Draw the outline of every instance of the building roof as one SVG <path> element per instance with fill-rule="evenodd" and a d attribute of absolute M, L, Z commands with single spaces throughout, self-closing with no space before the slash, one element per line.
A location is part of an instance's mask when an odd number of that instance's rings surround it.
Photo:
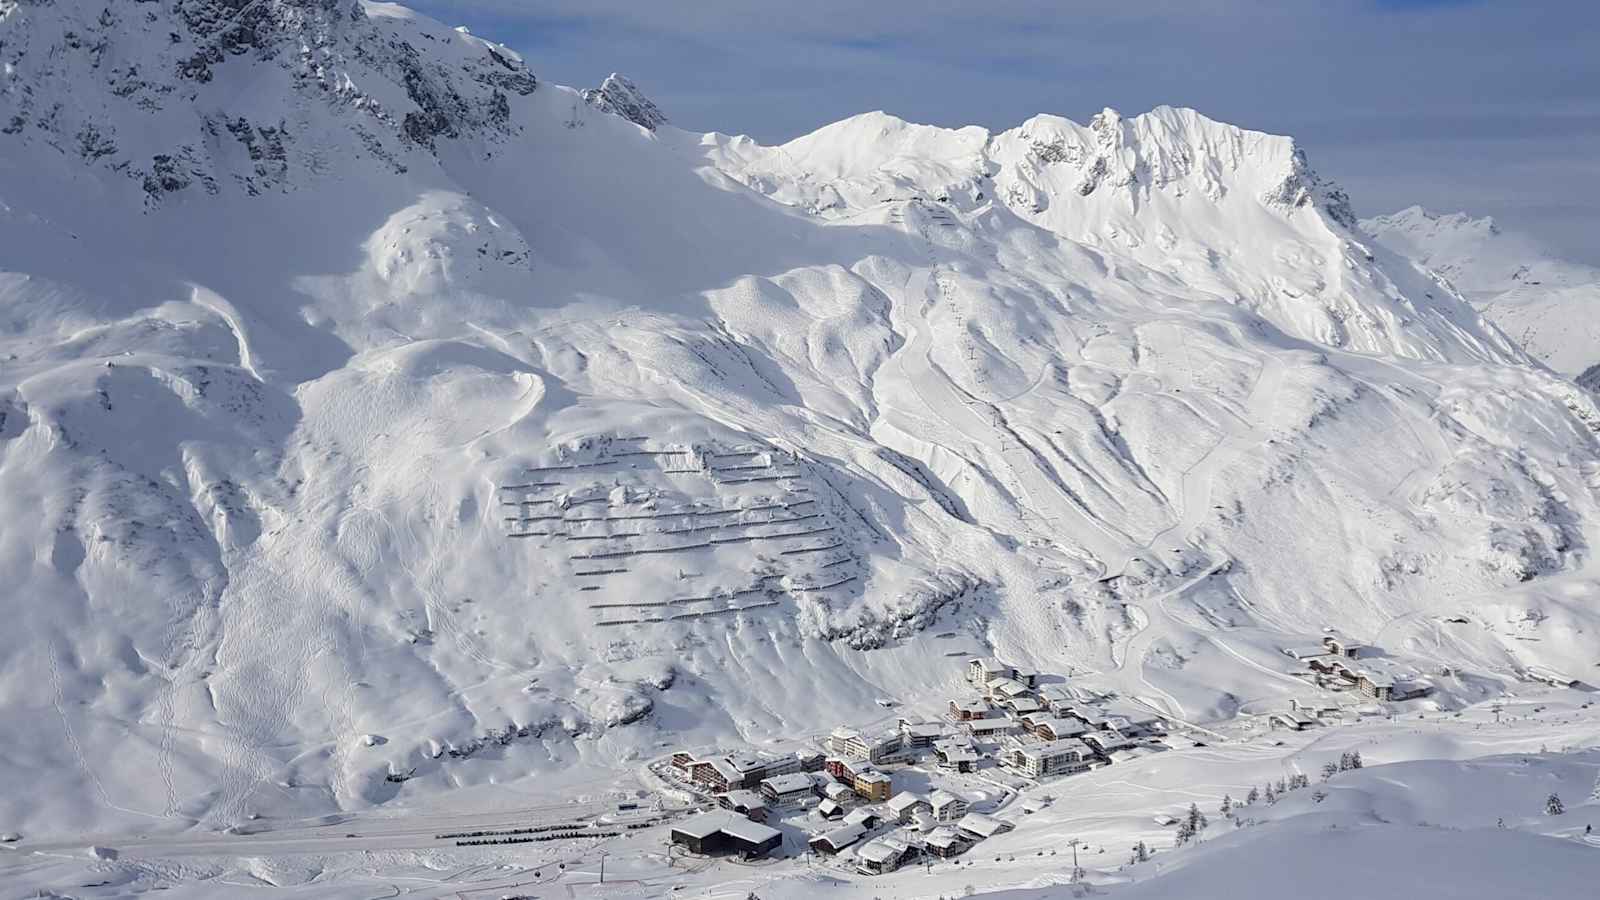
<path fill-rule="evenodd" d="M 966 802 L 964 798 L 953 793 L 942 789 L 937 789 L 929 797 L 930 804 L 936 809 L 954 802 Z"/>
<path fill-rule="evenodd" d="M 1086 755 L 1092 752 L 1085 742 L 1076 738 L 1061 739 L 1018 747 L 1015 751 L 1023 755 L 1042 758 L 1075 753 L 1079 755 Z"/>
<path fill-rule="evenodd" d="M 891 797 L 888 803 L 889 809 L 897 814 L 915 806 L 928 803 L 927 799 L 920 794 L 913 792 L 902 792 Z"/>
<path fill-rule="evenodd" d="M 727 803 L 735 807 L 743 806 L 748 809 L 765 808 L 767 801 L 757 793 L 746 789 L 736 789 L 725 794 L 724 798 Z"/>
<path fill-rule="evenodd" d="M 902 857 L 909 849 L 909 845 L 904 842 L 894 838 L 882 837 L 869 842 L 856 850 L 856 857 L 862 860 L 881 863 L 891 861 Z"/>
<path fill-rule="evenodd" d="M 824 799 L 817 805 L 817 812 L 825 817 L 837 812 L 842 813 L 844 808 L 837 802 L 831 799 Z"/>
<path fill-rule="evenodd" d="M 851 793 L 851 788 L 848 786 L 839 782 L 829 782 L 822 787 L 824 796 L 831 800 L 838 800 L 842 797 L 847 796 Z"/>
<path fill-rule="evenodd" d="M 941 749 L 940 752 L 947 763 L 957 763 L 966 762 L 970 763 L 977 762 L 980 758 L 975 750 L 965 747 L 954 747 L 946 749 Z"/>
<path fill-rule="evenodd" d="M 957 844 L 968 843 L 968 839 L 963 836 L 954 828 L 947 826 L 942 826 L 935 829 L 925 837 L 925 843 L 931 846 L 943 848 L 948 848 Z"/>
<path fill-rule="evenodd" d="M 1016 697 L 1007 701 L 1007 704 L 1014 713 L 1030 713 L 1038 711 L 1042 709 L 1041 705 L 1037 700 L 1027 697 Z"/>
<path fill-rule="evenodd" d="M 742 773 L 748 773 L 769 765 L 774 761 L 769 758 L 752 753 L 730 754 L 727 758 L 729 764 Z"/>
<path fill-rule="evenodd" d="M 1008 717 L 974 720 L 962 724 L 970 731 L 979 732 L 1004 731 L 1016 727 L 1016 721 Z"/>
<path fill-rule="evenodd" d="M 859 823 L 850 823 L 828 831 L 814 838 L 820 840 L 837 850 L 848 846 L 859 840 L 866 833 L 866 828 Z"/>
<path fill-rule="evenodd" d="M 856 774 L 856 780 L 870 783 L 887 782 L 892 782 L 890 776 L 882 772 L 875 769 L 869 769 Z"/>
<path fill-rule="evenodd" d="M 864 823 L 869 820 L 875 820 L 882 817 L 876 810 L 869 808 L 863 807 L 850 811 L 845 818 L 845 822 L 854 824 L 857 823 Z"/>
<path fill-rule="evenodd" d="M 969 660 L 969 666 L 979 666 L 986 672 L 994 673 L 1010 671 L 1011 667 L 992 657 L 978 658 Z"/>
<path fill-rule="evenodd" d="M 783 794 L 798 792 L 810 792 L 813 786 L 813 782 L 809 775 L 802 773 L 790 773 L 769 778 L 762 781 L 762 786 L 776 793 Z"/>
<path fill-rule="evenodd" d="M 688 819 L 673 826 L 671 831 L 699 839 L 703 839 L 719 832 L 756 844 L 781 836 L 779 831 L 729 812 L 708 812 Z"/>
<path fill-rule="evenodd" d="M 992 692 L 1009 697 L 1030 693 L 1031 689 L 1023 683 L 1014 679 L 1007 678 L 998 680 L 990 683 L 989 687 Z"/>
<path fill-rule="evenodd" d="M 957 823 L 957 827 L 964 831 L 980 835 L 984 837 L 990 837 L 1008 830 L 1012 827 L 1010 823 L 979 813 L 969 813 Z"/>
<path fill-rule="evenodd" d="M 733 782 L 741 781 L 746 774 L 727 759 L 718 758 L 709 761 L 709 766 L 726 781 Z"/>
<path fill-rule="evenodd" d="M 905 733 L 914 737 L 935 738 L 943 734 L 944 726 L 936 722 L 922 722 L 920 723 L 909 723 L 902 727 Z"/>
<path fill-rule="evenodd" d="M 1066 717 L 1055 717 L 1036 721 L 1034 725 L 1035 729 L 1048 729 L 1059 738 L 1063 735 L 1073 736 L 1083 734 L 1088 730 L 1088 726 L 1079 719 Z"/>

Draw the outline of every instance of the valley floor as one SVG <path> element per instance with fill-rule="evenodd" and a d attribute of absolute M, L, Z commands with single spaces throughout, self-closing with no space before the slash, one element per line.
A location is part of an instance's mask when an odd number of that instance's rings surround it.
<path fill-rule="evenodd" d="M 642 768 L 631 773 L 589 773 L 464 791 L 435 806 L 298 822 L 259 821 L 234 833 L 106 834 L 35 843 L 23 836 L 0 851 L 0 897 L 124 897 L 159 891 L 165 897 L 554 897 L 661 896 L 802 898 L 823 887 L 836 898 L 914 898 L 1019 889 L 1018 897 L 1071 896 L 1074 892 L 1128 898 L 1167 896 L 1271 896 L 1540 897 L 1578 896 L 1600 876 L 1600 836 L 1590 842 L 1585 827 L 1600 823 L 1600 800 L 1592 799 L 1600 757 L 1600 713 L 1587 690 L 1539 688 L 1456 712 L 1410 713 L 1302 732 L 1266 731 L 1159 754 L 1010 791 L 976 792 L 975 805 L 1017 825 L 953 860 L 918 861 L 886 876 L 860 876 L 848 851 L 828 861 L 804 853 L 804 814 L 782 822 L 785 840 L 773 859 L 749 863 L 691 857 L 667 845 L 668 824 L 686 812 L 688 798 Z M 465 832 L 535 827 L 576 822 L 610 836 L 475 848 L 455 844 Z M 1164 818 L 1181 816 L 1193 802 L 1210 820 L 1198 841 L 1178 848 Z M 1310 786 L 1220 814 L 1224 795 L 1241 805 L 1252 789 L 1304 774 Z M 1366 767 L 1322 778 L 1323 765 L 1359 750 Z M 1154 853 L 1149 861 L 1130 865 L 1131 848 L 1141 841 Z M 1085 879 L 1070 886 L 1074 840 Z M 1549 796 L 1560 796 L 1566 812 L 1549 815 Z"/>

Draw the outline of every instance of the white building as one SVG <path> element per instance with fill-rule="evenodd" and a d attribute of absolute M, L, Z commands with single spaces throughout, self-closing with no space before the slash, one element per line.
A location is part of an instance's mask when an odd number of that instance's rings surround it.
<path fill-rule="evenodd" d="M 781 807 L 792 807 L 802 805 L 813 796 L 814 783 L 808 774 L 800 773 L 790 773 L 766 779 L 760 783 L 760 792 L 770 805 Z"/>
<path fill-rule="evenodd" d="M 1089 767 L 1088 762 L 1092 752 L 1083 740 L 1065 739 L 1008 748 L 1003 755 L 1003 762 L 1009 767 L 1024 775 L 1035 778 L 1086 771 Z"/>
<path fill-rule="evenodd" d="M 994 658 L 976 658 L 969 660 L 967 677 L 970 682 L 979 685 L 984 685 L 993 680 L 1010 678 L 1014 671 L 1011 667 Z"/>
<path fill-rule="evenodd" d="M 931 812 L 932 808 L 928 799 L 915 792 L 902 792 L 891 797 L 887 805 L 892 818 L 899 822 L 903 823 L 912 821 L 918 811 Z"/>
<path fill-rule="evenodd" d="M 968 813 L 970 805 L 966 799 L 951 792 L 940 789 L 933 792 L 929 798 L 929 803 L 933 817 L 938 822 L 949 823 L 958 821 Z"/>
<path fill-rule="evenodd" d="M 956 823 L 958 831 L 976 840 L 982 840 L 1011 830 L 1014 826 L 1010 823 L 993 817 L 978 813 L 969 813 Z"/>

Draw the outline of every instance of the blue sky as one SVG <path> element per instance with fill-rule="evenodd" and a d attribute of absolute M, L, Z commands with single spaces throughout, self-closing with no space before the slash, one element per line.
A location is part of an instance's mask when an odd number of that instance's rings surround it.
<path fill-rule="evenodd" d="M 1566 256 L 1600 264 L 1600 0 L 1047 0 L 810 0 L 803 2 L 713 0 L 406 0 L 410 6 L 520 49 L 542 78 L 590 87 L 615 70 L 631 76 L 680 126 L 782 141 L 857 112 L 881 109 L 918 122 L 1005 128 L 1041 111 L 1083 120 L 1106 105 L 1130 115 L 1163 103 L 1195 107 L 1208 115 L 1252 128 L 1296 135 L 1317 167 L 1349 188 L 1363 216 L 1419 203 L 1434 209 L 1494 215 L 1506 227 L 1527 231 Z"/>

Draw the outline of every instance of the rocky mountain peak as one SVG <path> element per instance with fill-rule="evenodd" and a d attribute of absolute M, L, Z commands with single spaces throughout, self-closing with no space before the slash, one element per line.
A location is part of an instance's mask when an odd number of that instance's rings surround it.
<path fill-rule="evenodd" d="M 617 73 L 611 73 L 598 88 L 583 91 L 584 100 L 598 110 L 618 116 L 653 132 L 659 125 L 669 122 L 667 116 L 629 79 Z"/>

